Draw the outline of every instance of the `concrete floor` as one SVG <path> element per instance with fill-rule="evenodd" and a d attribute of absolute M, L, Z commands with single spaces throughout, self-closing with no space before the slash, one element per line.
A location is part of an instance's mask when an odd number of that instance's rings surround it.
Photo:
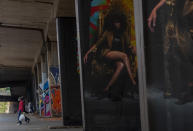
<path fill-rule="evenodd" d="M 175 98 L 167 98 L 169 99 L 164 98 L 164 92 L 161 90 L 154 88 L 150 88 L 147 90 L 148 94 L 148 99 L 149 119 L 149 124 L 152 131 L 193 131 L 193 102 L 189 102 L 184 104 L 176 104 L 177 101 L 179 101 Z"/>
<path fill-rule="evenodd" d="M 24 121 L 23 124 L 19 126 L 17 126 L 17 114 L 0 114 L 0 131 L 82 131 L 84 130 L 80 128 L 70 129 L 49 129 L 49 127 L 56 126 L 61 126 L 62 124 L 62 122 L 60 121 L 55 120 L 54 122 L 53 120 L 51 121 L 39 119 L 35 117 L 30 115 L 29 118 L 31 119 L 30 124 L 26 124 Z"/>

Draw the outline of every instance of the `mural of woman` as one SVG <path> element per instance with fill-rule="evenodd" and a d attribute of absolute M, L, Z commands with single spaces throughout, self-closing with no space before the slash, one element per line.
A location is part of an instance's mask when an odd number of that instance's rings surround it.
<path fill-rule="evenodd" d="M 165 79 L 166 87 L 164 93 L 165 98 L 175 97 L 179 99 L 180 103 L 184 104 L 188 101 L 192 101 L 192 97 L 193 78 L 192 74 L 193 72 L 193 55 L 192 51 L 193 47 L 192 35 L 193 23 L 192 25 L 193 7 L 193 1 L 191 0 L 183 0 L 185 1 L 177 0 L 160 0 L 156 6 L 154 7 L 149 16 L 148 21 L 148 26 L 151 32 L 155 31 L 158 10 L 164 5 L 166 5 L 165 12 L 166 21 L 164 29 L 163 47 L 164 49 L 164 61 Z"/>
<path fill-rule="evenodd" d="M 101 48 L 102 46 L 100 53 L 100 57 L 105 61 L 112 61 L 115 65 L 116 68 L 113 75 L 112 76 L 111 80 L 108 83 L 104 90 L 104 92 L 107 92 L 117 79 L 119 76 L 124 67 L 126 67 L 127 72 L 131 81 L 132 81 L 133 85 L 136 85 L 136 82 L 132 74 L 130 63 L 130 61 L 128 57 L 128 54 L 129 50 L 128 50 L 130 43 L 129 44 L 128 32 L 127 28 L 128 24 L 127 17 L 120 11 L 115 10 L 111 10 L 105 18 L 104 21 L 104 31 L 101 36 L 94 45 L 91 46 L 91 47 L 86 53 L 84 57 L 84 63 L 87 63 L 87 60 L 90 53 L 96 49 L 98 49 L 100 45 Z"/>

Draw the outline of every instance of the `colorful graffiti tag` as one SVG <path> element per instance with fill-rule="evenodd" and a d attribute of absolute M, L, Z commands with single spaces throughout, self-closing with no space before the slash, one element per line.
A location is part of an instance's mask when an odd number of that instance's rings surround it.
<path fill-rule="evenodd" d="M 58 67 L 50 67 L 49 80 L 50 84 L 51 96 L 51 105 L 52 115 L 55 116 L 61 116 L 61 96 L 60 92 L 59 77 L 59 71 Z"/>
<path fill-rule="evenodd" d="M 40 86 L 40 113 L 41 117 L 50 117 L 51 116 L 50 107 L 49 92 L 49 87 L 48 80 L 41 85 Z"/>
<path fill-rule="evenodd" d="M 92 6 L 90 14 L 90 30 L 89 28 L 90 32 L 90 45 L 92 45 L 95 41 L 97 39 L 97 35 L 99 24 L 98 20 L 100 15 L 100 12 L 104 11 L 103 10 L 108 8 L 110 3 L 110 0 L 98 0 L 100 1 L 95 0 L 93 2 L 92 0 L 91 6 Z"/>

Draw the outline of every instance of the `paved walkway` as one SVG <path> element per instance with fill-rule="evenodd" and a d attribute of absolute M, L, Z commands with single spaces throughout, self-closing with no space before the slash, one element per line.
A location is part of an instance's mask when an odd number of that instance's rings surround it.
<path fill-rule="evenodd" d="M 23 124 L 19 126 L 17 126 L 17 114 L 0 114 L 0 131 L 82 131 L 84 130 L 79 128 L 69 129 L 49 129 L 49 127 L 56 126 L 61 126 L 62 124 L 63 123 L 59 120 L 51 120 L 51 121 L 43 119 L 39 119 L 33 116 L 29 116 L 31 120 L 30 123 L 31 124 L 26 124 L 24 121 Z"/>

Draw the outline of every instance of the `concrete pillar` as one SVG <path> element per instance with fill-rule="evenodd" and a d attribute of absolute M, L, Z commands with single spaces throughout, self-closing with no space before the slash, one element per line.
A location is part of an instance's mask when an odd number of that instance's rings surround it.
<path fill-rule="evenodd" d="M 41 74 L 42 79 L 42 83 L 45 83 L 47 80 L 48 76 L 48 72 L 47 61 L 47 57 L 46 53 L 42 53 L 41 58 L 41 67 L 42 71 L 41 69 L 42 73 L 41 71 L 42 76 Z"/>
<path fill-rule="evenodd" d="M 37 67 L 37 63 L 34 67 L 33 72 L 33 89 L 34 95 L 32 104 L 34 108 L 34 111 L 37 112 L 39 108 L 39 100 L 38 87 L 39 89 L 38 82 Z"/>
<path fill-rule="evenodd" d="M 47 48 L 45 45 L 42 49 L 41 58 L 41 75 L 42 81 L 40 85 L 40 116 L 45 117 L 51 117 L 51 113 L 50 98 L 50 92 L 48 80 L 48 69 L 47 54 Z"/>
<path fill-rule="evenodd" d="M 38 61 L 37 66 L 37 94 L 38 102 L 37 100 L 38 105 L 36 107 L 38 110 L 37 109 L 38 113 L 42 113 L 40 111 L 40 85 L 42 81 L 41 72 L 41 63 L 42 62 Z"/>
<path fill-rule="evenodd" d="M 57 44 L 56 42 L 48 41 L 48 77 L 50 92 L 51 108 L 51 113 L 53 117 L 61 117 L 61 111 L 62 113 L 61 104 L 61 91 L 59 77 L 59 72 L 58 61 L 58 57 Z"/>
<path fill-rule="evenodd" d="M 58 42 L 59 60 L 59 64 L 61 85 L 62 103 L 62 110 L 63 124 L 66 125 L 80 125 L 82 124 L 81 111 L 81 105 L 80 88 L 80 84 L 79 75 L 77 71 L 77 53 L 76 32 L 76 23 L 75 18 L 57 18 L 56 22 L 57 24 L 57 34 Z"/>
<path fill-rule="evenodd" d="M 9 102 L 9 113 L 17 113 L 18 107 L 18 102 Z"/>

